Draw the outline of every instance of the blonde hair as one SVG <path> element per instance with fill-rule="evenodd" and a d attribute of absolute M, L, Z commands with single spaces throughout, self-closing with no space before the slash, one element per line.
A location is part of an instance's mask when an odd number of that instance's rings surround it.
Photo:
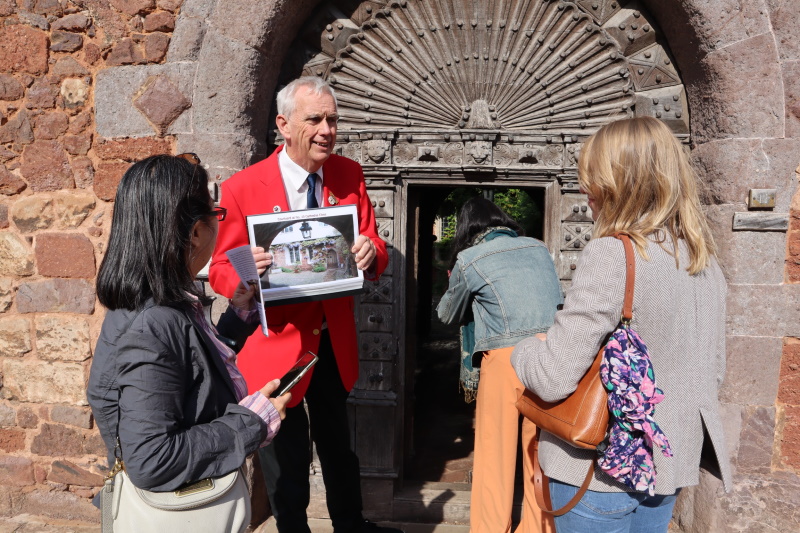
<path fill-rule="evenodd" d="M 646 258 L 647 238 L 653 238 L 662 245 L 670 235 L 677 267 L 679 262 L 677 241 L 683 238 L 689 250 L 689 274 L 696 274 L 706 267 L 715 253 L 715 247 L 707 221 L 701 209 L 696 182 L 697 178 L 680 143 L 664 123 L 652 117 L 640 117 L 609 123 L 587 140 L 582 149 L 578 165 L 579 181 L 581 187 L 595 198 L 600 210 L 594 230 L 594 237 L 609 236 L 618 232 L 628 232 L 642 256 Z"/>

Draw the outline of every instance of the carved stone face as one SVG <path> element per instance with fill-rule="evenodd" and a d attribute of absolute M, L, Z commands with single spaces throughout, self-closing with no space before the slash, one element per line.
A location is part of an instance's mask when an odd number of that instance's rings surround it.
<path fill-rule="evenodd" d="M 386 141 L 377 141 L 373 140 L 365 142 L 366 153 L 369 160 L 376 164 L 382 163 L 386 157 L 388 149 Z"/>
<path fill-rule="evenodd" d="M 480 164 L 484 163 L 488 159 L 491 154 L 492 148 L 490 142 L 474 142 L 471 147 L 468 153 L 475 163 Z"/>

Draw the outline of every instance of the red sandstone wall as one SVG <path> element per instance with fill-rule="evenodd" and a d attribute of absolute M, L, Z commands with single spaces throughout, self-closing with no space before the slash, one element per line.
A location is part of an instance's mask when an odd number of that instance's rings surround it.
<path fill-rule="evenodd" d="M 107 236 L 115 187 L 129 162 L 155 153 L 172 152 L 175 142 L 172 138 L 104 139 L 95 135 L 93 93 L 96 73 L 108 66 L 163 62 L 182 0 L 0 0 L 0 366 L 0 515 L 13 516 L 25 513 L 96 521 L 98 515 L 88 502 L 102 482 L 105 450 L 86 404 L 84 390 L 92 350 L 103 314 L 95 299 L 93 282 Z"/>

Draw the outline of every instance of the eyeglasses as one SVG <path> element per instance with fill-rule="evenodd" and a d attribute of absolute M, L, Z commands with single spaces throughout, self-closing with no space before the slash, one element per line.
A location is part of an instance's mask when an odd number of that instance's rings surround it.
<path fill-rule="evenodd" d="M 199 157 L 195 153 L 187 152 L 189 153 L 184 153 L 176 155 L 176 157 L 183 159 L 194 165 L 199 165 L 201 162 Z"/>
<path fill-rule="evenodd" d="M 219 222 L 225 220 L 227 213 L 227 208 L 218 206 L 213 208 L 208 216 L 216 216 Z"/>

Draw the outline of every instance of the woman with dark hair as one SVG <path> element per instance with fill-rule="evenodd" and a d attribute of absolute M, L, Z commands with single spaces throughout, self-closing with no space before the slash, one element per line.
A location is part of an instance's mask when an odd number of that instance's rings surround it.
<path fill-rule="evenodd" d="M 236 367 L 236 356 L 205 317 L 195 277 L 210 258 L 215 245 L 219 222 L 225 219 L 225 209 L 214 207 L 208 188 L 208 176 L 193 153 L 176 157 L 163 155 L 150 157 L 133 165 L 123 176 L 117 190 L 109 244 L 97 278 L 97 296 L 107 310 L 92 362 L 87 397 L 108 451 L 109 465 L 121 454 L 129 480 L 138 488 L 159 492 L 172 491 L 187 483 L 227 474 L 242 466 L 247 456 L 270 441 L 277 432 L 290 394 L 269 400 L 279 381 L 274 380 L 252 395 L 247 395 L 247 385 Z M 253 297 L 255 288 L 240 285 L 217 326 L 220 333 L 239 345 L 257 328 L 258 318 Z"/>
<path fill-rule="evenodd" d="M 560 286 L 549 251 L 541 241 L 522 236 L 519 225 L 491 201 L 477 197 L 466 202 L 458 215 L 449 287 L 437 307 L 439 318 L 446 323 L 461 323 L 462 351 L 461 385 L 467 401 L 477 398 L 475 430 L 475 443 L 470 515 L 471 533 L 505 533 L 510 532 L 520 415 L 514 404 L 525 389 L 510 364 L 511 351 L 518 341 L 549 328 L 561 299 Z M 524 466 L 525 492 L 522 520 L 516 531 L 520 533 L 535 533 L 551 530 L 551 521 L 542 517 L 534 498 L 532 466 L 525 455 Z M 522 425 L 522 443 L 525 450 L 532 441 L 537 428 L 525 419 Z"/>

